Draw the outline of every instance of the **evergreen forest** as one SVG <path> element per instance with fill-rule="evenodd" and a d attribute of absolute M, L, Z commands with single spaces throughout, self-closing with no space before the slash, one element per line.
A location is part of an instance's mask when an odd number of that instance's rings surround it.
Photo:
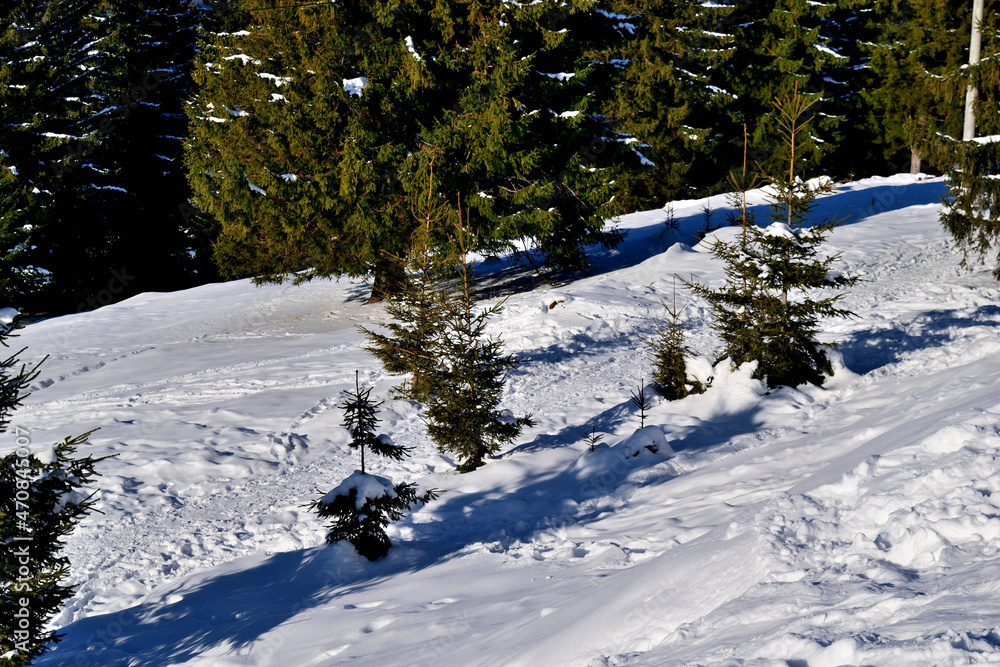
<path fill-rule="evenodd" d="M 995 150 L 961 158 L 963 106 L 970 85 L 977 89 L 977 135 L 998 133 L 995 2 L 986 1 L 981 65 L 968 66 L 973 3 L 938 0 L 796 0 L 758 1 L 574 0 L 517 4 L 454 0 L 309 1 L 305 0 L 19 0 L 0 7 L 0 291 L 8 304 L 39 316 L 88 310 L 146 291 L 169 291 L 223 279 L 251 277 L 260 283 L 344 275 L 372 277 L 372 300 L 399 293 L 406 281 L 406 262 L 432 203 L 442 240 L 457 219 L 465 222 L 481 255 L 513 253 L 537 272 L 586 270 L 588 247 L 619 243 L 614 216 L 680 199 L 734 191 L 729 175 L 747 166 L 771 181 L 790 164 L 804 181 L 824 174 L 835 181 L 907 171 L 943 174 L 960 162 L 976 175 L 995 169 Z M 810 101 L 810 131 L 788 156 L 773 101 L 794 94 Z M 970 248 L 985 253 L 994 238 L 963 215 L 945 224 Z M 988 197 L 972 186 L 968 212 Z"/>

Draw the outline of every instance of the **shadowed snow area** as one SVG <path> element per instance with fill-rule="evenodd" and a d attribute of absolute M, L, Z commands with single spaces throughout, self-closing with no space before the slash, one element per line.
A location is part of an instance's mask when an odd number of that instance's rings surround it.
<path fill-rule="evenodd" d="M 38 665 L 152 666 L 505 665 L 780 665 L 784 666 L 1000 664 L 1000 289 L 982 265 L 965 272 L 938 221 L 942 180 L 899 175 L 847 184 L 821 202 L 819 216 L 848 216 L 825 248 L 843 254 L 839 269 L 864 278 L 842 302 L 857 318 L 823 322 L 822 339 L 839 342 L 835 375 L 823 386 L 767 391 L 747 369 L 718 368 L 710 391 L 675 402 L 654 401 L 643 433 L 629 393 L 650 376 L 647 340 L 672 296 L 675 275 L 718 285 L 724 274 L 710 254 L 710 241 L 737 233 L 726 226 L 699 243 L 692 235 L 704 225 L 703 201 L 675 202 L 676 231 L 664 227 L 665 209 L 624 216 L 619 224 L 631 233 L 620 249 L 594 252 L 592 276 L 512 295 L 491 327 L 511 352 L 531 360 L 510 373 L 503 407 L 538 420 L 509 451 L 472 474 L 460 475 L 426 436 L 419 405 L 390 397 L 391 379 L 365 350 L 356 325 L 374 326 L 384 317 L 380 306 L 363 306 L 368 286 L 352 280 L 256 288 L 245 280 L 169 294 L 146 294 L 97 311 L 34 323 L 23 332 L 24 361 L 50 356 L 14 424 L 30 431 L 33 448 L 100 426 L 83 454 L 118 454 L 100 465 L 99 509 L 67 541 L 77 593 L 56 620 L 66 639 Z M 405 462 L 369 461 L 369 473 L 444 490 L 439 499 L 390 527 L 389 556 L 371 564 L 346 544 L 323 545 L 324 526 L 301 506 L 337 485 L 358 467 L 338 406 L 356 371 L 382 405 L 382 432 L 415 451 Z M 709 308 L 677 284 L 692 349 L 710 356 L 716 344 Z M 713 224 L 726 224 L 725 200 L 712 197 Z M 583 438 L 594 429 L 605 438 L 592 452 Z M 762 193 L 752 193 L 759 222 L 767 216 Z M 488 273 L 504 271 L 495 260 L 480 267 Z"/>

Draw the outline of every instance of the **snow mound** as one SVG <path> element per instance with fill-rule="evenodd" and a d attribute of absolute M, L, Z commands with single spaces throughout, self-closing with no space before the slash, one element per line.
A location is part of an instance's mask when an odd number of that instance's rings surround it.
<path fill-rule="evenodd" d="M 16 309 L 9 307 L 4 308 L 0 309 L 0 325 L 7 325 L 11 323 L 20 313 Z"/>
<path fill-rule="evenodd" d="M 363 473 L 357 470 L 326 494 L 320 501 L 320 505 L 328 505 L 334 502 L 337 497 L 349 497 L 352 490 L 356 492 L 356 508 L 360 511 L 367 502 L 377 500 L 383 497 L 395 498 L 396 494 L 392 482 L 384 477 Z"/>
<path fill-rule="evenodd" d="M 614 448 L 622 450 L 626 458 L 636 457 L 645 451 L 665 457 L 675 456 L 675 453 L 668 443 L 664 434 L 660 427 L 651 425 L 637 430 L 625 440 L 617 444 Z"/>

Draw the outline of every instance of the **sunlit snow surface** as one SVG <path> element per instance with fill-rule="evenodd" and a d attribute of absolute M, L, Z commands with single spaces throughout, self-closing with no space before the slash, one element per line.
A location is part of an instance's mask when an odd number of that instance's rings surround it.
<path fill-rule="evenodd" d="M 100 426 L 84 453 L 118 456 L 101 464 L 99 508 L 67 541 L 78 592 L 56 622 L 68 636 L 40 665 L 379 665 L 927 665 L 1000 664 L 1000 290 L 984 266 L 965 272 L 937 220 L 942 181 L 900 176 L 845 185 L 821 203 L 819 214 L 849 216 L 828 247 L 845 253 L 838 269 L 864 279 L 842 303 L 859 317 L 823 323 L 823 339 L 842 342 L 837 373 L 824 388 L 781 389 L 770 394 L 744 370 L 720 370 L 707 394 L 655 405 L 646 417 L 670 445 L 654 454 L 631 438 L 641 424 L 629 394 L 650 374 L 646 340 L 674 293 L 674 275 L 718 284 L 722 270 L 690 235 L 704 225 L 701 200 L 673 204 L 679 231 L 666 231 L 664 209 L 623 217 L 628 239 L 617 251 L 593 251 L 594 275 L 570 283 L 512 295 L 492 327 L 526 363 L 510 373 L 504 407 L 537 420 L 513 448 L 475 473 L 460 476 L 426 437 L 419 406 L 388 396 L 394 383 L 365 351 L 356 325 L 374 326 L 383 315 L 379 306 L 364 306 L 368 286 L 348 281 L 256 288 L 247 282 L 212 285 L 173 294 L 148 294 L 96 311 L 33 324 L 21 336 L 27 361 L 51 355 L 14 424 L 30 431 L 34 448 Z M 371 473 L 444 490 L 439 500 L 390 528 L 394 546 L 386 558 L 371 564 L 346 545 L 324 546 L 322 522 L 301 506 L 333 488 L 358 466 L 337 408 L 356 371 L 383 404 L 381 431 L 415 451 L 406 462 L 367 461 Z M 676 283 L 695 352 L 709 355 L 716 345 L 708 309 Z M 726 224 L 724 197 L 712 197 L 713 224 Z M 583 437 L 596 430 L 605 438 L 591 453 Z M 758 220 L 767 213 L 756 193 Z"/>

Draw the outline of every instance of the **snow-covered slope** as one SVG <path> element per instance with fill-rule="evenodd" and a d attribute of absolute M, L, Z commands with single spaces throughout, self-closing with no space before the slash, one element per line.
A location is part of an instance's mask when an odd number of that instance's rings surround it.
<path fill-rule="evenodd" d="M 983 267 L 964 272 L 937 220 L 941 180 L 899 176 L 852 183 L 822 202 L 821 214 L 850 216 L 830 239 L 847 271 L 865 278 L 844 301 L 859 317 L 825 323 L 824 339 L 843 342 L 837 375 L 824 386 L 766 392 L 745 370 L 719 372 L 707 394 L 655 406 L 648 418 L 677 453 L 625 455 L 640 419 L 628 396 L 649 372 L 646 339 L 672 293 L 675 274 L 713 283 L 723 276 L 704 243 L 692 248 L 690 233 L 702 226 L 702 200 L 673 204 L 681 229 L 664 231 L 665 210 L 628 215 L 619 223 L 631 233 L 621 249 L 595 254 L 595 275 L 575 282 L 513 295 L 495 324 L 510 351 L 531 359 L 511 374 L 504 406 L 538 420 L 513 449 L 475 473 L 459 476 L 426 438 L 417 405 L 392 399 L 383 406 L 383 430 L 416 451 L 405 463 L 377 463 L 372 472 L 445 490 L 440 499 L 392 527 L 393 548 L 385 559 L 369 564 L 348 545 L 324 546 L 322 525 L 301 506 L 336 485 L 356 467 L 337 407 L 356 370 L 380 398 L 395 384 L 364 351 L 356 325 L 377 323 L 381 309 L 362 305 L 366 287 L 350 281 L 258 288 L 241 281 L 164 295 L 148 294 L 98 311 L 34 324 L 22 334 L 30 355 L 50 354 L 34 393 L 15 417 L 37 447 L 100 425 L 86 453 L 120 455 L 102 464 L 100 508 L 68 541 L 78 593 L 57 621 L 68 636 L 41 665 L 772 665 L 915 665 L 1000 664 L 1000 333 L 1000 290 Z M 707 355 L 715 346 L 708 309 L 695 300 L 686 312 L 693 347 Z M 591 453 L 582 439 L 595 428 L 607 443 Z M 724 222 L 723 199 L 715 197 L 715 224 Z"/>

